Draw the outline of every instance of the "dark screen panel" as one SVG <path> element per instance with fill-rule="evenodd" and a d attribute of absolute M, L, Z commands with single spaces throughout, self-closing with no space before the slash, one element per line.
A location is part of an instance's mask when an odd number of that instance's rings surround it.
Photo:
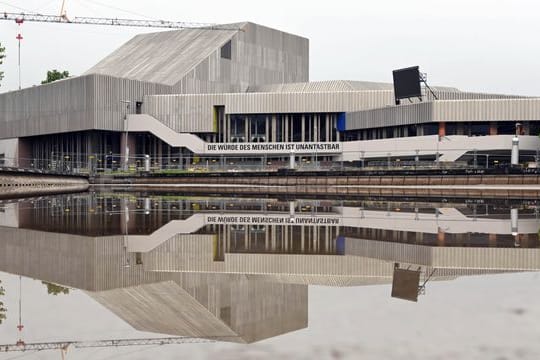
<path fill-rule="evenodd" d="M 393 72 L 394 91 L 396 100 L 414 97 L 421 97 L 420 75 L 418 66 L 413 67 L 395 70 Z"/>
<path fill-rule="evenodd" d="M 418 296 L 420 276 L 420 271 L 409 270 L 397 268 L 394 269 L 392 288 L 391 296 L 397 298 L 405 300 L 417 302 L 418 300 Z"/>

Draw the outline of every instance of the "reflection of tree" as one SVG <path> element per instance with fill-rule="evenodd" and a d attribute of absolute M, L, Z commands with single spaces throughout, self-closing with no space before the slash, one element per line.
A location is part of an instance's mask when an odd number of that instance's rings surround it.
<path fill-rule="evenodd" d="M 42 281 L 43 284 L 46 285 L 48 294 L 53 295 L 65 294 L 69 294 L 69 288 L 66 288 L 59 285 L 47 282 Z"/>
<path fill-rule="evenodd" d="M 1 300 L 0 302 L 0 324 L 2 324 L 3 320 L 7 319 L 6 318 L 7 308 L 5 308 L 4 304 Z M 4 296 L 5 294 L 5 290 L 1 285 L 1 279 L 0 282 L 0 296 Z"/>

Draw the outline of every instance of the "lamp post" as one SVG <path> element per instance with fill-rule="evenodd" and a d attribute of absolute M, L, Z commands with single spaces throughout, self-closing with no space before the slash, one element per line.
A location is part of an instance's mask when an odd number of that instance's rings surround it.
<path fill-rule="evenodd" d="M 515 124 L 515 129 L 516 129 L 514 137 L 512 138 L 511 159 L 511 167 L 515 167 L 519 166 L 519 138 L 521 127 L 521 122 L 520 124 L 519 122 Z"/>
<path fill-rule="evenodd" d="M 446 140 L 451 141 L 451 139 L 444 135 L 437 135 L 436 150 L 436 163 L 437 167 L 439 167 L 440 161 L 440 153 L 439 144 L 442 140 Z"/>
<path fill-rule="evenodd" d="M 125 143 L 124 144 L 124 170 L 128 170 L 129 153 L 128 138 L 128 121 L 127 110 L 129 109 L 131 101 L 127 100 L 120 100 L 120 104 L 121 103 L 126 105 L 126 111 L 124 114 L 124 132 L 125 130 L 124 139 Z"/>

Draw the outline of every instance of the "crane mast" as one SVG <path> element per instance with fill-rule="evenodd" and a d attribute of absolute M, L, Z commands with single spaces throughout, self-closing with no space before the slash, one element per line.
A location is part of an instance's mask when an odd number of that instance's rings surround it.
<path fill-rule="evenodd" d="M 157 20 L 127 19 L 119 18 L 85 17 L 80 17 L 68 18 L 63 8 L 61 15 L 49 15 L 29 13 L 19 13 L 3 12 L 0 16 L 0 20 L 14 21 L 20 24 L 27 21 L 32 22 L 57 23 L 70 24 L 97 25 L 136 27 L 158 28 L 179 29 L 193 29 L 216 30 L 229 30 L 238 31 L 242 29 L 234 25 L 226 25 L 206 23 L 184 22 Z"/>

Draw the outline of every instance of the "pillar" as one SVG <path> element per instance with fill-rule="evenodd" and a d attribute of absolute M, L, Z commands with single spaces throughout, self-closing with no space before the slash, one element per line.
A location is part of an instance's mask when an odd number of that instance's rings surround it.
<path fill-rule="evenodd" d="M 302 114 L 301 119 L 301 141 L 304 142 L 305 142 L 305 114 Z"/>
<path fill-rule="evenodd" d="M 245 142 L 251 142 L 251 139 L 249 137 L 250 129 L 249 124 L 248 117 L 247 115 L 244 119 L 244 130 Z"/>
<path fill-rule="evenodd" d="M 489 247 L 497 247 L 497 234 L 493 233 L 489 233 L 488 236 Z"/>
<path fill-rule="evenodd" d="M 445 244 L 445 232 L 440 228 L 438 228 L 437 241 L 437 245 L 440 246 L 444 246 Z"/>
<path fill-rule="evenodd" d="M 327 115 L 322 118 L 325 123 L 325 137 L 324 141 L 328 142 L 329 140 L 330 142 L 330 126 Z"/>
<path fill-rule="evenodd" d="M 489 127 L 489 134 L 490 136 L 495 135 L 497 135 L 498 131 L 497 127 L 497 123 L 495 122 L 490 122 Z"/>
<path fill-rule="evenodd" d="M 284 118 L 283 126 L 284 130 L 284 142 L 288 142 L 290 141 L 288 136 L 289 132 L 289 119 L 290 119 L 289 115 L 285 115 Z"/>
<path fill-rule="evenodd" d="M 446 122 L 439 122 L 439 128 L 438 133 L 439 137 L 443 137 L 446 136 Z"/>
<path fill-rule="evenodd" d="M 265 142 L 270 142 L 270 122 L 271 116 L 265 116 Z"/>
<path fill-rule="evenodd" d="M 267 140 L 270 142 L 276 142 L 277 137 L 277 133 L 276 129 L 277 129 L 276 119 L 276 115 L 274 113 L 271 117 L 271 138 Z"/>

